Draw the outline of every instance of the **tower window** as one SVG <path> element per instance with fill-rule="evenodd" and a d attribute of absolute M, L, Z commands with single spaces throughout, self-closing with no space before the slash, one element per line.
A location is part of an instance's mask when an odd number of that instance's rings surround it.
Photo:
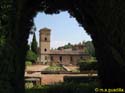
<path fill-rule="evenodd" d="M 45 41 L 47 41 L 47 38 L 45 36 Z"/>
<path fill-rule="evenodd" d="M 47 50 L 45 47 L 44 51 L 46 52 Z"/>

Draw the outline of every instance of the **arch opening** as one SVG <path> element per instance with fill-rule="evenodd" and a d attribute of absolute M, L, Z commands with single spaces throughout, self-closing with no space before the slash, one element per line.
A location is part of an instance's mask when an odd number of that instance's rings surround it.
<path fill-rule="evenodd" d="M 125 21 L 124 14 L 124 2 L 121 0 L 117 1 L 113 0 L 103 1 L 105 2 L 100 2 L 100 0 L 96 0 L 89 2 L 89 0 L 78 0 L 80 1 L 72 0 L 53 0 L 54 2 L 53 3 L 49 0 L 28 1 L 23 2 L 23 1 L 16 2 L 12 0 L 12 2 L 8 4 L 13 6 L 9 9 L 14 13 L 9 13 L 7 18 L 9 18 L 9 22 L 8 22 L 5 17 L 3 20 L 8 23 L 2 25 L 4 29 L 5 27 L 4 31 L 8 30 L 10 32 L 6 35 L 4 34 L 8 44 L 5 45 L 9 46 L 9 48 L 5 47 L 4 49 L 2 46 L 2 51 L 4 51 L 3 55 L 7 58 L 2 58 L 1 61 L 2 67 L 5 70 L 1 73 L 4 78 L 5 79 L 1 79 L 2 83 L 6 78 L 6 82 L 4 82 L 0 88 L 7 88 L 6 90 L 0 89 L 3 91 L 15 93 L 19 92 L 22 93 L 24 92 L 24 71 L 25 67 L 24 66 L 25 56 L 27 48 L 27 41 L 28 35 L 30 30 L 33 25 L 33 18 L 39 10 L 40 11 L 44 11 L 44 12 L 49 14 L 58 13 L 61 11 L 65 11 L 67 10 L 70 14 L 71 15 L 76 18 L 79 23 L 83 26 L 84 26 L 88 33 L 90 33 L 93 40 L 94 45 L 96 49 L 96 55 L 99 62 L 99 78 L 101 79 L 102 87 L 107 88 L 111 88 L 124 87 L 125 77 L 122 73 L 125 73 L 124 56 L 124 48 L 123 48 L 125 40 L 124 37 L 125 37 L 124 30 L 124 19 Z M 9 56 L 7 51 L 12 52 L 11 57 Z M 3 12 L 6 7 L 2 8 Z M 12 69 L 8 71 L 8 67 Z M 7 3 L 3 3 L 3 5 L 6 4 Z M 7 10 L 8 12 L 8 8 L 7 6 Z M 6 85 L 10 85 L 9 87 Z M 101 11 L 104 10 L 106 11 Z"/>
<path fill-rule="evenodd" d="M 106 4 L 96 1 L 91 2 L 84 0 L 86 1 L 81 1 L 77 2 L 74 0 L 72 2 L 70 1 L 64 1 L 66 0 L 59 2 L 57 1 L 52 4 L 49 3 L 51 2 L 47 2 L 46 5 L 50 5 L 45 9 L 45 12 L 49 14 L 58 13 L 61 11 L 63 11 L 68 10 L 68 11 L 70 14 L 71 15 L 76 18 L 76 19 L 83 28 L 84 26 L 88 33 L 90 33 L 93 40 L 94 45 L 96 49 L 96 55 L 99 62 L 99 73 L 103 88 L 104 87 L 113 87 L 121 86 L 122 88 L 122 83 L 120 82 L 125 80 L 121 79 L 119 80 L 121 81 L 117 81 L 116 77 L 114 80 L 110 81 L 110 78 L 116 75 L 112 74 L 113 73 L 117 73 L 117 75 L 124 77 L 124 76 L 115 69 L 113 68 L 117 68 L 121 70 L 121 72 L 124 72 L 124 68 L 123 70 L 120 65 L 118 60 L 114 57 L 115 53 L 111 51 L 115 50 L 117 53 L 119 53 L 123 61 L 123 52 L 120 51 L 124 49 L 120 49 L 119 51 L 118 41 L 119 40 L 124 39 L 122 33 L 118 32 L 118 30 L 122 30 L 122 23 L 119 28 L 116 25 L 120 24 L 120 21 L 116 20 L 121 18 L 124 20 L 124 18 L 121 11 L 121 13 L 119 13 L 119 17 L 115 16 L 114 14 L 118 12 L 119 11 L 115 11 L 111 10 L 111 6 L 115 8 L 117 10 L 121 9 L 119 10 L 123 11 L 124 7 L 123 9 L 122 1 L 118 1 L 120 2 L 118 3 L 115 2 L 117 1 L 113 1 L 112 6 L 108 1 L 104 3 Z M 121 8 L 115 7 L 115 3 L 116 4 Z M 106 66 L 108 66 L 111 70 L 109 71 Z M 110 82 L 110 84 L 104 83 L 106 82 Z M 108 11 L 101 11 L 99 10 L 104 10 L 103 9 Z M 118 40 L 113 39 L 114 37 L 118 39 Z M 57 6 L 53 6 L 55 5 L 54 4 L 58 4 Z M 116 27 L 117 30 L 116 31 L 114 27 Z M 100 7 L 101 8 L 98 8 L 98 4 Z M 113 16 L 111 19 L 111 15 L 114 15 Z M 115 20 L 112 20 L 112 18 L 115 19 Z M 122 60 L 122 64 L 124 64 Z M 108 24 L 109 26 L 105 25 Z M 122 37 L 118 36 L 121 35 Z M 107 4 L 108 6 L 108 7 L 106 6 Z M 84 8 L 81 7 L 84 6 Z M 114 34 L 112 33 L 113 31 L 114 33 Z M 120 47 L 122 45 L 121 43 Z M 112 46 L 113 50 L 111 48 Z M 108 35 L 106 34 L 109 33 Z M 114 35 L 116 35 L 117 33 L 117 36 Z M 107 53 L 105 54 L 102 53 Z M 111 55 L 109 54 L 112 53 Z M 114 81 L 116 80 L 117 82 Z M 102 5 L 101 7 L 100 5 Z M 103 4 L 104 6 L 103 8 Z M 111 30 L 112 28 L 112 32 Z M 117 41 L 117 45 L 116 43 Z M 107 59 L 108 57 L 108 61 Z M 67 5 L 64 5 L 65 4 Z M 108 62 L 110 63 L 107 63 Z"/>
<path fill-rule="evenodd" d="M 51 48 L 46 51 L 44 50 L 43 52 L 39 53 L 38 52 L 39 59 L 36 61 L 43 63 L 43 64 L 48 62 L 53 63 L 53 62 L 58 63 L 60 63 L 62 65 L 71 65 L 75 67 L 78 64 L 79 60 L 84 60 L 83 59 L 81 59 L 81 55 L 85 60 L 86 58 L 82 53 L 87 52 L 83 49 L 85 42 L 91 42 L 91 38 L 89 36 L 84 30 L 83 28 L 79 26 L 79 25 L 74 18 L 70 18 L 68 12 L 62 12 L 62 13 L 51 16 L 51 15 L 49 16 L 45 14 L 41 13 L 38 13 L 38 14 L 34 19 L 35 24 L 36 28 L 37 29 L 35 33 L 36 33 L 37 43 L 38 41 L 39 46 L 39 50 L 43 50 L 43 49 L 40 49 L 41 45 L 42 47 L 43 48 Z M 67 54 L 66 56 L 62 55 L 60 56 L 58 53 L 58 57 L 57 58 L 57 54 L 51 54 L 50 56 L 46 53 L 49 51 L 54 52 L 60 52 L 60 53 L 65 52 L 69 52 L 73 54 Z M 52 35 L 51 39 L 49 41 L 51 42 L 46 41 L 45 38 L 51 38 L 47 35 L 43 35 L 44 33 L 39 31 L 43 31 L 43 29 L 50 29 L 51 31 L 50 30 L 49 36 Z M 69 47 L 65 49 L 64 47 L 63 51 L 61 47 L 66 46 L 64 45 L 69 46 Z M 76 54 L 74 53 L 78 52 L 80 51 L 81 52 L 80 56 Z M 49 56 L 47 60 L 41 58 L 45 58 L 45 56 L 47 55 Z M 64 43 L 62 45 L 62 43 L 60 44 L 61 40 L 63 40 Z M 30 37 L 29 42 L 31 42 L 32 38 L 33 37 Z M 59 43 L 52 41 L 58 41 L 56 40 L 60 41 Z M 50 46 L 52 47 L 47 47 L 47 45 L 45 43 L 48 43 L 48 46 Z M 46 54 L 44 55 L 40 55 L 43 54 L 41 53 Z M 41 35 L 38 33 L 42 33 Z M 39 43 L 42 42 L 41 44 Z M 42 39 L 43 37 L 43 41 Z M 45 45 L 46 47 L 44 47 Z M 50 28 L 47 28 L 48 27 Z M 42 37 L 39 37 L 40 36 Z M 56 44 L 53 44 L 54 43 Z M 73 51 L 72 50 L 73 48 Z M 49 59 L 50 58 L 50 61 Z"/>
<path fill-rule="evenodd" d="M 43 46 L 42 48 L 47 48 L 46 49 L 50 51 L 47 52 L 54 52 L 54 50 L 62 50 L 63 47 L 65 49 L 63 50 L 69 49 L 72 53 L 72 50 L 76 50 L 80 49 L 78 50 L 82 52 L 88 53 L 92 56 L 94 56 L 90 54 L 91 53 L 86 51 L 92 47 L 94 47 L 92 46 L 94 45 L 90 46 L 86 43 L 90 43 L 92 44 L 91 38 L 90 37 L 85 31 L 82 27 L 79 26 L 79 25 L 74 18 L 70 18 L 69 14 L 67 13 L 69 12 L 62 12 L 62 13 L 51 16 L 52 15 L 47 15 L 43 13 L 38 13 L 38 14 L 34 19 L 35 24 L 37 31 L 34 33 L 36 33 L 36 37 L 38 44 L 39 50 L 38 48 L 39 51 L 38 52 L 43 49 L 40 49 L 42 45 Z M 45 35 L 39 34 L 44 32 L 40 32 L 40 29 L 44 29 L 46 28 L 51 30 L 49 34 Z M 29 40 L 29 45 L 32 39 L 32 37 L 30 37 Z M 45 40 L 46 37 L 49 41 L 49 42 Z M 87 48 L 84 47 L 87 45 Z M 44 47 L 44 45 L 47 46 L 45 47 Z M 41 39 L 43 38 L 44 40 Z M 40 54 L 42 53 L 37 53 Z M 40 37 L 40 41 L 39 39 Z M 44 50 L 45 53 L 45 49 Z M 42 41 L 42 44 L 41 43 Z"/>

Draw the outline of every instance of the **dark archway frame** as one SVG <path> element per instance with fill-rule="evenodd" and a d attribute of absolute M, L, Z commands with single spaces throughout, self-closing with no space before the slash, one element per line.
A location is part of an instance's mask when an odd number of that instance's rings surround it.
<path fill-rule="evenodd" d="M 91 35 L 96 51 L 96 55 L 99 62 L 98 61 L 99 68 L 98 72 L 101 83 L 103 88 L 124 88 L 125 80 L 125 75 L 122 73 L 125 73 L 125 62 L 124 64 L 125 58 L 124 59 L 125 53 L 125 48 L 123 47 L 125 44 L 125 31 L 124 33 L 125 27 L 124 28 L 125 22 L 125 6 L 124 8 L 125 1 L 123 0 L 92 0 L 94 1 L 88 0 L 38 0 L 34 1 L 28 0 L 21 0 L 23 1 L 16 0 L 18 1 L 13 1 L 12 5 L 13 10 L 11 17 L 9 24 L 9 26 L 7 30 L 9 31 L 7 35 L 6 36 L 7 43 L 5 48 L 3 48 L 3 54 L 6 59 L 5 58 L 1 58 L 1 64 L 3 65 L 0 65 L 2 67 L 1 71 L 0 83 L 4 86 L 0 86 L 0 90 L 5 92 L 0 92 L 3 93 L 23 93 L 24 91 L 24 78 L 25 60 L 25 56 L 27 48 L 27 40 L 31 29 L 33 25 L 33 18 L 37 13 L 38 12 L 44 12 L 48 14 L 52 14 L 55 13 L 57 14 L 62 11 L 68 11 L 71 16 L 75 17 L 79 24 L 85 28 L 87 32 Z M 7 90 L 2 90 L 5 86 Z M 6 54 L 8 54 L 8 52 L 11 53 L 11 56 Z"/>

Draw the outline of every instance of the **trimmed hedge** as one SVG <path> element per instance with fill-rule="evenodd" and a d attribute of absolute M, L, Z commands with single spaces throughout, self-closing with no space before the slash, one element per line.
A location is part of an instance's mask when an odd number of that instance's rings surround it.
<path fill-rule="evenodd" d="M 79 69 L 80 71 L 93 70 L 97 70 L 98 69 L 97 62 L 81 62 L 77 65 L 79 65 Z"/>
<path fill-rule="evenodd" d="M 98 77 L 96 76 L 88 76 L 90 77 L 86 76 L 65 76 L 64 78 L 64 82 L 70 82 L 79 83 L 83 82 L 81 83 L 86 83 L 93 82 L 98 80 Z"/>
<path fill-rule="evenodd" d="M 68 83 L 64 82 L 65 83 L 61 83 L 52 85 L 45 86 L 47 85 L 35 86 L 34 88 L 30 89 L 26 89 L 26 93 L 95 93 L 95 88 L 99 87 L 99 84 L 97 82 L 83 83 L 78 83 L 80 84 L 72 82 Z"/>

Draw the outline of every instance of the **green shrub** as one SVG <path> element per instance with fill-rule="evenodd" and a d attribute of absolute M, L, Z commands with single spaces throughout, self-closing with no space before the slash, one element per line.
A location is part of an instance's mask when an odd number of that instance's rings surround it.
<path fill-rule="evenodd" d="M 27 50 L 26 60 L 28 61 L 35 62 L 37 59 L 37 53 L 36 55 L 33 51 L 29 50 L 28 52 Z"/>
<path fill-rule="evenodd" d="M 33 83 L 25 83 L 25 88 L 29 89 L 32 88 L 33 88 Z"/>
<path fill-rule="evenodd" d="M 32 62 L 30 61 L 26 61 L 25 64 L 27 66 L 31 66 L 32 64 Z"/>
<path fill-rule="evenodd" d="M 89 76 L 91 77 L 85 76 L 64 76 L 64 82 L 70 83 L 69 82 L 79 83 L 83 82 L 81 83 L 86 83 L 93 82 L 98 80 L 98 77 L 96 76 L 91 76 L 93 77 Z"/>
<path fill-rule="evenodd" d="M 97 70 L 98 69 L 98 65 L 96 61 L 97 60 L 81 60 L 80 62 L 79 60 L 78 66 L 79 64 L 79 69 L 80 71 L 91 70 Z"/>

